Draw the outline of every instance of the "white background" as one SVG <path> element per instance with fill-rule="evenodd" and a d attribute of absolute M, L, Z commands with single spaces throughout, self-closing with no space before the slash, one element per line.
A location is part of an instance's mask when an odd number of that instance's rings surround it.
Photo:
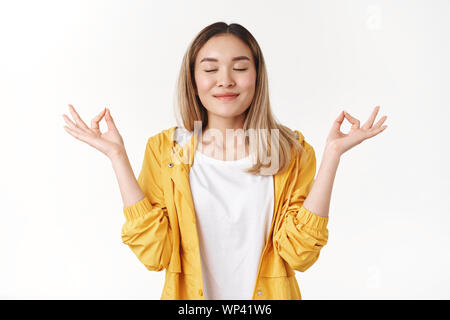
<path fill-rule="evenodd" d="M 315 264 L 304 273 L 296 272 L 303 299 L 450 299 L 449 137 L 450 103 L 450 1 L 122 1 L 0 1 L 0 126 L 1 142 L 0 299 L 160 299 L 165 272 L 149 272 L 121 240 L 120 232 L 124 221 L 120 192 L 110 162 L 103 154 L 69 135 L 64 129 L 63 113 L 69 114 L 67 104 L 73 104 L 87 124 L 105 106 L 109 108 L 123 137 L 135 174 L 139 174 L 147 138 L 176 124 L 173 110 L 176 78 L 186 46 L 203 27 L 218 21 L 241 23 L 254 35 L 262 48 L 267 64 L 273 111 L 280 122 L 302 132 L 315 149 L 319 167 L 325 140 L 333 121 L 343 108 L 364 123 L 376 105 L 382 106 L 377 119 L 386 114 L 388 128 L 381 134 L 360 144 L 343 155 L 336 177 L 330 208 L 329 241 Z M 342 129 L 347 132 L 350 126 L 347 121 Z"/>

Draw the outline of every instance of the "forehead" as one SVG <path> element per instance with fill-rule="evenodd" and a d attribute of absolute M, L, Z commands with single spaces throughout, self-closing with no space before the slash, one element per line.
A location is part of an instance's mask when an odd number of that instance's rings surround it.
<path fill-rule="evenodd" d="M 213 37 L 208 40 L 199 51 L 196 58 L 196 64 L 200 63 L 201 60 L 205 58 L 214 58 L 221 62 L 226 62 L 231 61 L 233 57 L 242 56 L 247 56 L 253 62 L 252 55 L 250 48 L 240 39 L 238 37 L 231 34 L 222 34 Z"/>

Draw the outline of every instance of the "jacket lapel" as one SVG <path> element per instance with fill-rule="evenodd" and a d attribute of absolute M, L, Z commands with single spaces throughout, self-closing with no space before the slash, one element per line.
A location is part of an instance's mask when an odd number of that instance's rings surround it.
<path fill-rule="evenodd" d="M 189 170 L 193 163 L 194 155 L 196 149 L 197 139 L 195 133 L 183 148 L 174 141 L 174 136 L 176 125 L 168 130 L 164 155 L 165 154 L 164 165 L 168 167 L 168 171 L 171 179 L 174 185 L 174 189 L 179 191 L 189 210 L 189 213 L 183 212 L 181 213 L 192 215 L 191 219 L 195 217 L 195 212 L 189 180 Z"/>

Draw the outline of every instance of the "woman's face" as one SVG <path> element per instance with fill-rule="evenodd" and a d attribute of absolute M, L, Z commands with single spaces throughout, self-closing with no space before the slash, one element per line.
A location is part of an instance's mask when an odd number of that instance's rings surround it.
<path fill-rule="evenodd" d="M 197 88 L 197 93 L 201 102 L 208 112 L 208 118 L 212 115 L 216 117 L 227 118 L 235 117 L 240 115 L 249 107 L 255 93 L 256 72 L 253 57 L 248 46 L 237 37 L 231 34 L 222 34 L 213 37 L 207 41 L 198 53 L 195 63 L 195 80 Z M 215 96 L 229 92 L 239 94 L 233 99 L 229 100 L 216 98 Z"/>

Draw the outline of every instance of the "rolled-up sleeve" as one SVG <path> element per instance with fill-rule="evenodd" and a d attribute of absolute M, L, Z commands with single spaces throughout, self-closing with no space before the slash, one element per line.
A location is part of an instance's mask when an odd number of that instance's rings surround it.
<path fill-rule="evenodd" d="M 127 244 L 137 257 L 145 266 L 148 270 L 155 271 L 161 271 L 169 265 L 172 248 L 171 228 L 168 217 L 162 189 L 160 185 L 161 177 L 159 153 L 154 151 L 158 146 L 157 142 L 150 138 L 147 143 L 142 168 L 137 180 L 140 187 L 145 196 L 143 199 L 130 206 L 122 208 L 126 220 L 122 228 L 121 235 L 123 243 Z"/>
<path fill-rule="evenodd" d="M 292 173 L 293 179 L 288 205 L 281 218 L 280 225 L 273 239 L 274 246 L 280 255 L 293 269 L 304 272 L 315 263 L 319 256 L 321 249 L 326 245 L 328 238 L 328 217 L 322 217 L 313 213 L 304 207 L 303 204 L 311 189 L 313 184 L 316 170 L 316 161 L 314 149 L 303 139 L 301 143 L 304 149 L 298 160 L 297 169 Z"/>

